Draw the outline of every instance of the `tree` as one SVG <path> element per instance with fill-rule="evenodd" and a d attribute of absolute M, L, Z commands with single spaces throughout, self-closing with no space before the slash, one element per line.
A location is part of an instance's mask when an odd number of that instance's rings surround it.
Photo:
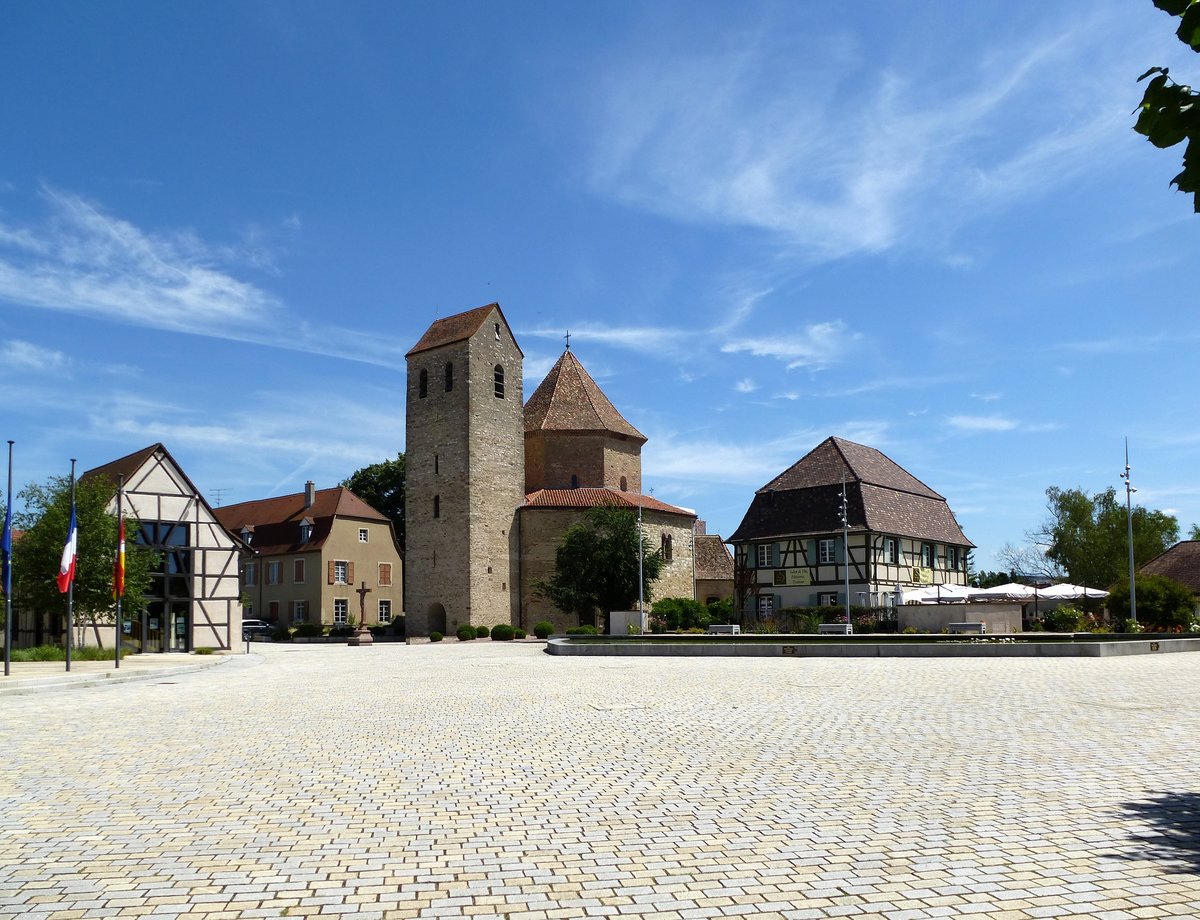
<path fill-rule="evenodd" d="M 1011 572 L 983 570 L 979 572 L 970 574 L 968 580 L 971 587 L 982 589 L 993 587 L 1009 583 L 1015 580 L 1015 573 Z"/>
<path fill-rule="evenodd" d="M 1188 539 L 1193 541 L 1200 540 L 1200 525 L 1197 524 L 1193 524 L 1190 531 Z"/>
<path fill-rule="evenodd" d="M 660 551 L 651 551 L 645 536 L 639 534 L 637 518 L 633 512 L 613 505 L 590 508 L 583 520 L 569 528 L 555 554 L 555 570 L 550 579 L 534 583 L 535 591 L 561 611 L 588 620 L 598 611 L 603 618 L 609 611 L 634 609 L 639 596 L 638 571 L 640 554 L 642 561 L 642 594 L 647 601 L 651 596 L 651 585 L 660 573 L 664 562 Z"/>
<path fill-rule="evenodd" d="M 1188 630 L 1193 628 L 1196 620 L 1195 599 L 1188 587 L 1165 576 L 1146 574 L 1139 574 L 1136 579 L 1136 595 L 1138 620 L 1141 625 L 1156 631 Z M 1115 619 L 1126 620 L 1130 613 L 1130 594 L 1128 578 L 1123 576 L 1112 587 L 1107 602 L 1110 613 Z"/>
<path fill-rule="evenodd" d="M 1051 487 L 1046 490 L 1049 519 L 1044 522 L 1040 531 L 1030 535 L 1034 542 L 1045 547 L 1045 557 L 1061 568 L 1072 582 L 1093 587 L 1107 587 L 1128 572 L 1128 523 L 1126 507 L 1118 502 L 1114 487 L 1090 496 L 1081 490 Z M 1140 566 L 1178 541 L 1178 523 L 1172 515 L 1138 506 L 1132 509 L 1134 564 Z"/>
<path fill-rule="evenodd" d="M 70 483 L 68 477 L 53 477 L 45 484 L 29 484 L 20 494 L 25 508 L 13 524 L 24 532 L 14 546 L 13 574 L 14 592 L 23 607 L 51 624 L 51 635 L 58 635 L 66 612 L 66 599 L 56 584 L 70 517 Z M 73 601 L 77 622 L 113 623 L 116 617 L 113 590 L 114 563 L 118 539 L 118 517 L 106 510 L 116 491 L 112 483 L 100 477 L 76 481 L 76 517 L 78 533 Z M 138 520 L 126 516 L 126 572 L 123 608 L 130 612 L 144 607 L 144 596 L 151 583 L 151 573 L 159 560 L 156 553 L 137 544 Z"/>
<path fill-rule="evenodd" d="M 683 630 L 706 628 L 712 620 L 708 607 L 693 598 L 664 598 L 654 602 L 651 613 L 651 621 L 655 632 L 665 631 L 672 632 Z"/>
<path fill-rule="evenodd" d="M 1157 147 L 1164 149 L 1187 141 L 1183 157 L 1183 170 L 1170 181 L 1182 192 L 1194 194 L 1194 212 L 1200 213 L 1200 95 L 1187 86 L 1179 84 L 1170 78 L 1167 67 L 1152 67 L 1138 78 L 1139 82 L 1151 77 L 1144 92 L 1134 129 Z M 1176 35 L 1194 51 L 1200 52 L 1200 0 L 1152 0 L 1155 6 L 1181 20 Z"/>
<path fill-rule="evenodd" d="M 401 451 L 394 460 L 387 460 L 367 466 L 358 470 L 339 484 L 352 492 L 391 520 L 401 549 L 405 547 L 405 495 L 406 481 L 405 454 Z"/>

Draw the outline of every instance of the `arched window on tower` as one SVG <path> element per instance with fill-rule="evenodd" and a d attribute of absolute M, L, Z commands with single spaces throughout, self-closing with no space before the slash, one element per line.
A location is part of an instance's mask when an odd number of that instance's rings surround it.
<path fill-rule="evenodd" d="M 621 476 L 619 481 L 620 491 L 627 491 L 627 480 L 625 476 Z"/>
<path fill-rule="evenodd" d="M 667 533 L 663 533 L 661 537 L 661 552 L 662 558 L 665 563 L 671 563 L 673 556 L 673 539 L 671 534 Z"/>
<path fill-rule="evenodd" d="M 505 377 L 503 365 L 497 364 L 494 368 L 494 393 L 496 398 L 503 399 L 505 396 Z"/>
<path fill-rule="evenodd" d="M 433 498 L 433 518 L 440 518 L 440 495 L 435 495 Z"/>
<path fill-rule="evenodd" d="M 445 391 L 448 392 L 452 391 L 453 387 L 453 363 L 448 361 L 445 365 L 444 371 Z"/>
<path fill-rule="evenodd" d="M 426 398 L 428 391 L 428 373 L 426 369 L 421 369 L 419 373 L 419 382 L 418 386 L 419 394 L 419 398 Z"/>
<path fill-rule="evenodd" d="M 570 488 L 574 489 L 578 488 L 578 477 L 576 474 L 572 474 L 570 482 Z"/>

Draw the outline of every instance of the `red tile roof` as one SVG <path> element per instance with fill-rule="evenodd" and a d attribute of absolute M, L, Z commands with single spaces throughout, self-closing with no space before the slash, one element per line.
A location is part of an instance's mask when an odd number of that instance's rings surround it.
<path fill-rule="evenodd" d="M 330 534 L 335 517 L 385 522 L 390 520 L 343 486 L 315 491 L 313 506 L 305 508 L 305 492 L 229 505 L 214 509 L 215 516 L 228 531 L 239 535 L 245 528 L 253 533 L 251 548 L 264 555 L 269 555 L 320 549 Z M 312 538 L 304 543 L 300 542 L 300 523 L 307 518 L 313 522 Z"/>
<path fill-rule="evenodd" d="M 605 488 L 579 488 L 575 489 L 543 489 L 527 494 L 525 508 L 586 508 L 601 507 L 610 505 L 630 509 L 642 508 L 649 511 L 658 511 L 695 517 L 695 511 L 671 505 L 649 496 Z"/>
<path fill-rule="evenodd" d="M 407 352 L 406 357 L 425 351 L 467 340 L 477 333 L 494 311 L 499 314 L 500 320 L 511 334 L 511 330 L 498 303 L 494 302 L 474 309 L 437 320 L 429 327 L 419 341 Z"/>
<path fill-rule="evenodd" d="M 695 579 L 700 580 L 732 580 L 734 576 L 734 565 L 732 556 L 719 535 L 696 535 L 695 540 Z"/>
<path fill-rule="evenodd" d="M 1139 568 L 1139 572 L 1166 576 L 1188 587 L 1196 594 L 1200 594 L 1200 541 L 1188 540 L 1176 544 Z"/>
<path fill-rule="evenodd" d="M 524 406 L 524 431 L 594 432 L 598 431 L 610 433 L 645 443 L 646 437 L 626 420 L 608 399 L 569 348 L 563 354 Z"/>

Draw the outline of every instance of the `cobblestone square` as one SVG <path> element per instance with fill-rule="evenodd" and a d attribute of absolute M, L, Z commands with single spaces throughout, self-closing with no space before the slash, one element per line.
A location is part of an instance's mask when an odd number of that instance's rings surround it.
<path fill-rule="evenodd" d="M 539 643 L 447 643 L 363 647 L 255 644 L 253 653 L 198 672 L 169 672 L 136 682 L 77 686 L 0 697 L 0 918 L 184 917 L 503 918 L 636 917 L 927 918 L 1200 917 L 1200 736 L 1192 709 L 1200 679 L 1200 654 L 1100 659 L 584 659 L 547 656 Z"/>

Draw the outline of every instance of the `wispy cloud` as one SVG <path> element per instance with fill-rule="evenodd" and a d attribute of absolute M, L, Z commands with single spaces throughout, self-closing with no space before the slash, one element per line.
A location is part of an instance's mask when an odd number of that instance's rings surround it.
<path fill-rule="evenodd" d="M 239 268 L 272 268 L 272 257 L 260 229 L 250 228 L 237 245 L 210 244 L 188 230 L 154 234 L 105 212 L 101 207 L 78 196 L 48 188 L 41 191 L 49 216 L 38 226 L 16 226 L 0 218 L 0 300 L 27 307 L 87 316 L 116 323 L 260 344 L 387 365 L 402 359 L 404 347 L 376 334 L 349 332 L 340 327 L 315 327 L 292 315 L 274 294 L 234 274 Z M 282 325 L 292 330 L 284 337 L 277 333 Z"/>
<path fill-rule="evenodd" d="M 985 416 L 957 415 L 946 418 L 947 422 L 951 427 L 961 431 L 976 432 L 992 432 L 1011 431 L 1019 428 L 1019 423 L 1014 420 L 999 415 Z"/>
<path fill-rule="evenodd" d="M 61 373 L 68 365 L 68 360 L 62 352 L 41 347 L 28 342 L 17 340 L 10 340 L 0 348 L 0 368 L 25 372 L 36 372 Z"/>
<path fill-rule="evenodd" d="M 723 352 L 747 352 L 753 355 L 776 358 L 784 361 L 789 369 L 804 367 L 815 369 L 825 368 L 837 362 L 859 335 L 848 331 L 844 323 L 837 321 L 810 325 L 797 334 L 740 338 L 729 341 L 721 347 Z"/>
<path fill-rule="evenodd" d="M 758 386 L 753 379 L 747 377 L 736 382 L 735 386 L 736 392 L 748 394 L 758 389 Z"/>
<path fill-rule="evenodd" d="M 1126 79 L 1125 62 L 1106 52 L 1103 17 L 1031 17 L 1023 35 L 998 41 L 986 58 L 956 63 L 953 80 L 929 80 L 928 57 L 879 61 L 844 37 L 808 29 L 803 18 L 781 13 L 776 23 L 735 33 L 721 44 L 675 50 L 664 37 L 639 44 L 622 57 L 607 57 L 593 107 L 587 113 L 593 131 L 590 182 L 599 194 L 686 223 L 760 229 L 797 254 L 816 261 L 887 250 L 925 232 L 932 222 L 943 237 L 957 224 L 1007 207 L 1084 169 L 1095 170 L 1097 155 L 1120 156 L 1100 141 L 1128 128 L 1116 107 L 1095 106 L 1095 83 Z"/>

